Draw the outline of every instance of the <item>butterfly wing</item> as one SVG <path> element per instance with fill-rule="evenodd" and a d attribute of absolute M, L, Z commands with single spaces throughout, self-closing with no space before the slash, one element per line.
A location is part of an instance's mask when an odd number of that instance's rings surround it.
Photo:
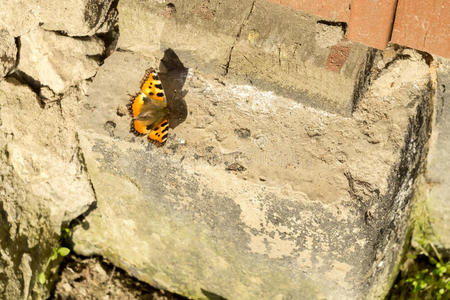
<path fill-rule="evenodd" d="M 165 95 L 163 87 L 161 82 L 159 79 L 159 77 L 156 72 L 153 68 L 149 68 L 146 72 L 143 78 L 140 83 L 140 87 L 142 92 L 148 97 L 152 99 L 166 103 Z"/>
<path fill-rule="evenodd" d="M 168 120 L 166 119 L 160 123 L 156 125 L 154 129 L 153 129 L 149 132 L 148 137 L 150 141 L 155 141 L 162 145 L 164 144 L 167 138 L 168 134 Z"/>
<path fill-rule="evenodd" d="M 128 108 L 132 117 L 131 125 L 130 127 L 130 131 L 139 136 L 139 135 L 143 135 L 148 134 L 150 130 L 146 128 L 150 124 L 149 120 L 137 120 L 136 118 L 142 113 L 142 109 L 144 105 L 144 99 L 145 95 L 141 93 L 138 93 L 130 99 L 130 103 L 128 104 Z"/>
<path fill-rule="evenodd" d="M 149 130 L 148 135 L 149 140 L 153 142 L 157 142 L 162 145 L 167 139 L 168 125 L 168 112 L 167 107 L 163 105 L 158 101 L 152 100 L 148 98 L 144 98 L 150 103 L 145 103 L 142 107 L 142 111 L 134 120 L 136 126 L 138 126 L 139 122 L 143 122 L 148 130 Z"/>
<path fill-rule="evenodd" d="M 167 103 L 161 81 L 154 69 L 149 68 L 140 83 L 141 92 L 134 96 L 132 98 L 129 104 L 129 110 L 132 116 L 131 127 L 131 131 L 137 135 L 143 135 L 148 134 L 148 139 L 152 142 L 156 142 L 156 144 L 163 145 L 167 138 L 169 125 L 167 115 L 168 117 Z"/>
<path fill-rule="evenodd" d="M 143 79 L 141 81 L 140 85 L 142 93 L 144 94 L 152 100 L 161 101 L 163 104 L 160 110 L 155 114 L 158 115 L 157 122 L 153 124 L 151 129 L 148 135 L 149 141 L 155 141 L 161 144 L 164 144 L 167 138 L 169 125 L 167 117 L 167 102 L 165 97 L 165 93 L 161 82 L 157 73 L 153 68 L 149 68 L 146 72 Z"/>

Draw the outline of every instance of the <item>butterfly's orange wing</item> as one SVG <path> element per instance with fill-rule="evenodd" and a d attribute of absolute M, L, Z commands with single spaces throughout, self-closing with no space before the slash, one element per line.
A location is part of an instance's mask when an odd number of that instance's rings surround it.
<path fill-rule="evenodd" d="M 162 122 L 155 127 L 155 129 L 151 130 L 148 136 L 148 138 L 152 141 L 156 141 L 160 143 L 161 145 L 164 144 L 167 138 L 168 134 L 168 127 L 169 125 L 168 120 L 163 120 Z"/>
<path fill-rule="evenodd" d="M 137 118 L 141 112 L 142 111 L 142 107 L 144 103 L 144 97 L 146 96 L 141 93 L 134 95 L 130 100 L 130 103 L 128 104 L 128 108 L 131 114 L 133 119 L 132 119 L 130 131 L 134 133 L 136 135 L 144 135 L 146 134 L 151 130 L 147 129 L 148 122 L 142 121 L 143 120 L 138 120 L 134 119 Z"/>
<path fill-rule="evenodd" d="M 148 134 L 149 141 L 156 142 L 160 145 L 164 144 L 167 138 L 169 125 L 167 117 L 166 117 L 158 124 L 153 125 L 152 120 L 141 120 L 135 119 L 142 113 L 142 109 L 145 101 L 148 101 L 148 98 L 155 100 L 164 102 L 163 108 L 166 109 L 166 101 L 164 92 L 161 81 L 160 81 L 158 76 L 154 69 L 149 68 L 140 83 L 141 92 L 133 97 L 132 98 L 128 106 L 133 119 L 131 123 L 131 132 L 137 135 L 143 135 Z"/>
<path fill-rule="evenodd" d="M 144 94 L 150 98 L 160 101 L 165 101 L 165 94 L 162 85 L 161 80 L 160 82 L 159 77 L 157 74 L 154 69 L 150 68 L 146 72 L 143 79 L 142 79 L 140 84 L 141 90 Z"/>

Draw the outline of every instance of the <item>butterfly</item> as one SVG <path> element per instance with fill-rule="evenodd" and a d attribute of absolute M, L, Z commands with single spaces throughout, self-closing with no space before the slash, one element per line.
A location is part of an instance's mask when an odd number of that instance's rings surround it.
<path fill-rule="evenodd" d="M 140 83 L 140 92 L 139 92 L 131 98 L 129 104 L 127 105 L 132 117 L 130 131 L 136 135 L 140 136 L 148 134 L 148 140 L 158 145 L 163 145 L 167 139 L 169 126 L 167 102 L 161 81 L 160 81 L 157 73 L 153 68 L 149 68 L 146 72 Z"/>

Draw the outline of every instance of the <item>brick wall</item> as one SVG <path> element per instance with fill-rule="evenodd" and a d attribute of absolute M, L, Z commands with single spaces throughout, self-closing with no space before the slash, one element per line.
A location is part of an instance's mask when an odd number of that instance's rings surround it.
<path fill-rule="evenodd" d="M 450 0 L 399 0 L 397 10 L 391 41 L 395 43 L 415 48 L 444 57 L 450 58 Z"/>
<path fill-rule="evenodd" d="M 384 49 L 389 41 L 421 50 L 444 57 L 450 58 L 450 0 L 324 0 L 268 0 L 295 9 L 306 11 L 312 14 L 320 16 L 327 20 L 348 23 L 347 38 L 379 49 Z"/>

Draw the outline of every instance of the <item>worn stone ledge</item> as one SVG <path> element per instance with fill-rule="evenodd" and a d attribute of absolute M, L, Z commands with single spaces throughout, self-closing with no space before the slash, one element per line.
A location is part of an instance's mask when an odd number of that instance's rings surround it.
<path fill-rule="evenodd" d="M 369 48 L 356 43 L 345 41 L 342 27 L 327 25 L 313 16 L 266 1 L 196 1 L 171 1 L 174 7 L 155 1 L 140 3 L 133 1 L 120 1 L 118 7 L 120 16 L 119 23 L 121 34 L 118 47 L 136 52 L 148 56 L 159 56 L 166 48 L 173 48 L 188 67 L 201 70 L 211 74 L 222 74 L 237 84 L 250 83 L 263 90 L 270 91 L 320 109 L 349 116 L 353 108 L 360 86 L 361 77 L 365 76 L 364 71 L 372 62 Z"/>
<path fill-rule="evenodd" d="M 129 118 L 117 113 L 135 90 L 149 60 L 127 52 L 116 52 L 105 63 L 92 84 L 79 120 L 79 135 L 89 174 L 98 199 L 97 207 L 74 232 L 75 251 L 84 255 L 100 254 L 140 279 L 160 287 L 195 298 L 202 298 L 209 292 L 231 299 L 272 299 L 276 297 L 341 299 L 346 298 L 382 298 L 393 275 L 392 271 L 404 242 L 411 203 L 412 188 L 424 151 L 429 129 L 429 72 L 427 64 L 414 52 L 406 54 L 411 58 L 392 62 L 377 78 L 357 106 L 351 119 L 306 107 L 291 100 L 253 87 L 220 82 L 204 74 L 191 70 L 185 80 L 186 99 L 188 114 L 186 120 L 170 131 L 169 142 L 162 148 L 154 148 L 142 139 L 132 137 L 128 132 Z M 225 170 L 234 161 L 245 167 L 243 172 Z M 239 135 L 243 128 L 250 134 Z M 117 73 L 124 79 L 117 82 Z"/>

